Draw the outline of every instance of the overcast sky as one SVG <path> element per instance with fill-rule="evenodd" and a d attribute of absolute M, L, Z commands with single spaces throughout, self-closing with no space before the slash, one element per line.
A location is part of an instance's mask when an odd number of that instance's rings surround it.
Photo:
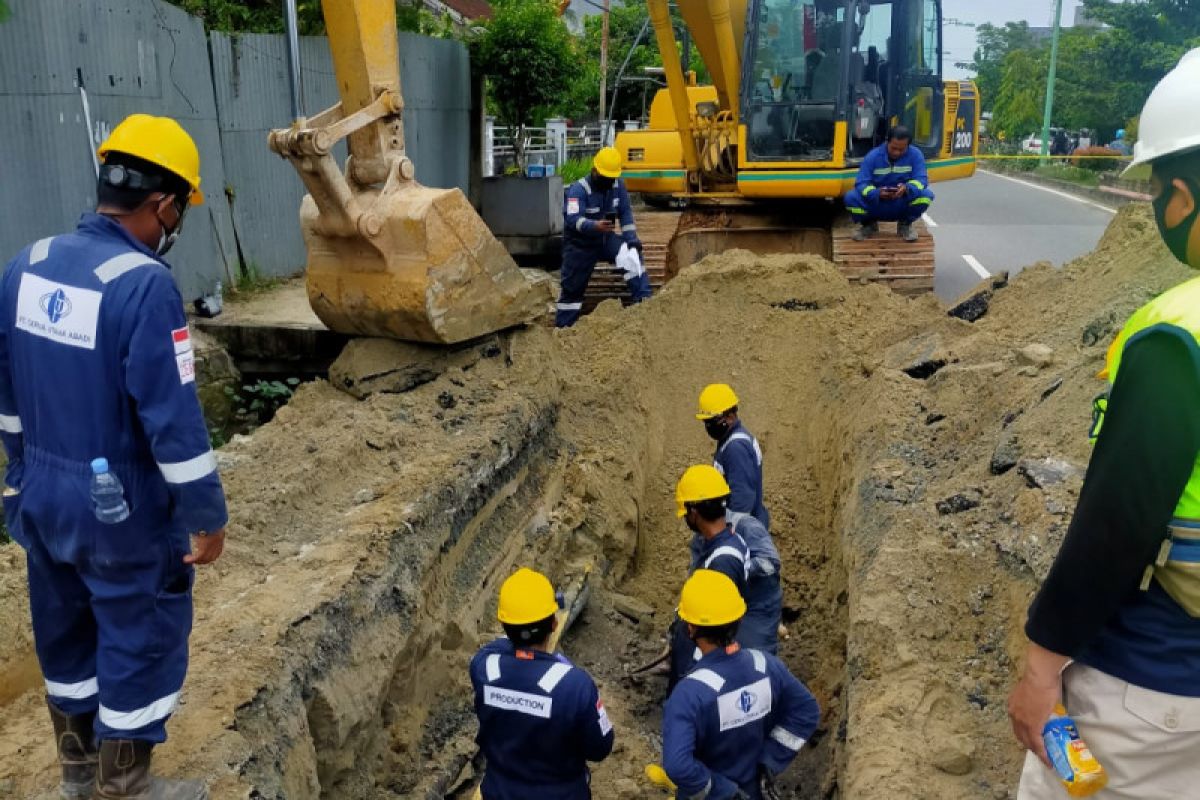
<path fill-rule="evenodd" d="M 978 24 L 988 22 L 998 26 L 1009 21 L 1027 20 L 1031 27 L 1048 26 L 1052 24 L 1055 0 L 943 0 L 943 18 Z M 944 28 L 944 72 L 947 77 L 962 77 L 968 73 L 954 67 L 955 62 L 971 60 L 975 47 L 975 34 L 972 28 L 946 24 Z M 1062 22 L 1065 27 L 1071 25 L 1074 19 L 1075 7 L 1082 4 L 1074 0 L 1063 0 Z"/>

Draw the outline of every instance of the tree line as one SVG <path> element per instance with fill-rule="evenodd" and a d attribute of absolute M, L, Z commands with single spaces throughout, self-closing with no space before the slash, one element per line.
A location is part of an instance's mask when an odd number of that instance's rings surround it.
<path fill-rule="evenodd" d="M 1086 128 L 1096 132 L 1092 140 L 1109 141 L 1119 127 L 1129 129 L 1131 137 L 1136 135 L 1136 117 L 1152 88 L 1189 48 L 1200 46 L 1200 0 L 1132 0 L 1128 2 L 1082 0 L 1088 15 L 1105 25 L 1101 28 L 1077 27 L 1063 29 L 1059 46 L 1053 125 L 1074 130 Z M 1002 26 L 982 25 L 977 29 L 977 47 L 972 61 L 958 65 L 975 72 L 985 108 L 993 113 L 990 131 L 1011 141 L 1041 129 L 1050 56 L 1050 37 L 1037 35 L 1026 22 L 1009 22 Z"/>

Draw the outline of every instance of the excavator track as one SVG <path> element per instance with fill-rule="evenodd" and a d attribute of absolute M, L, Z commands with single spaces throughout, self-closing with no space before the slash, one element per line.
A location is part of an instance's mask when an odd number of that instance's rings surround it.
<path fill-rule="evenodd" d="M 833 260 L 840 272 L 853 282 L 878 282 L 903 295 L 919 295 L 933 290 L 935 267 L 934 239 L 926 226 L 916 225 L 920 238 L 915 242 L 906 242 L 898 236 L 896 223 L 880 223 L 878 234 L 860 243 L 852 239 L 853 225 L 849 220 L 838 220 L 833 229 Z"/>

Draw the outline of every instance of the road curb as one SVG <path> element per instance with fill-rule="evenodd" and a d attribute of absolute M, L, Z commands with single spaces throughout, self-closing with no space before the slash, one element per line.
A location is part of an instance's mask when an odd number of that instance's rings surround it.
<path fill-rule="evenodd" d="M 1141 193 L 1109 187 L 1086 187 L 1070 182 L 1036 175 L 1030 172 L 1007 171 L 978 167 L 979 171 L 996 176 L 1017 178 L 1035 184 L 1067 193 L 1081 198 L 1113 207 L 1119 208 L 1134 202 L 1149 202 L 1150 197 Z"/>

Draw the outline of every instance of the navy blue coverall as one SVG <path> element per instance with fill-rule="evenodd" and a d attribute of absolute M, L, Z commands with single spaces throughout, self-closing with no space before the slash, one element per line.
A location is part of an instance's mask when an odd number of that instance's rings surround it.
<path fill-rule="evenodd" d="M 600 762 L 610 754 L 614 741 L 613 729 L 592 678 L 561 655 L 517 648 L 505 637 L 485 645 L 472 659 L 470 670 L 479 729 L 476 740 L 486 759 L 486 773 L 481 787 L 484 800 L 526 800 L 533 797 L 549 800 L 586 800 L 590 797 L 588 761 Z"/>
<path fill-rule="evenodd" d="M 750 551 L 745 541 L 728 526 L 712 539 L 706 539 L 698 533 L 694 535 L 690 544 L 691 560 L 689 570 L 689 575 L 697 569 L 704 568 L 720 572 L 731 579 L 745 600 L 747 592 L 747 580 Z M 699 651 L 689 637 L 687 626 L 682 620 L 676 619 L 672 627 L 671 652 L 671 668 L 669 682 L 669 689 L 690 670 L 700 656 Z"/>
<path fill-rule="evenodd" d="M 709 800 L 721 800 L 734 797 L 739 789 L 753 800 L 761 798 L 759 786 L 760 769 L 773 777 L 784 771 L 816 729 L 819 719 L 819 705 L 810 692 L 775 656 L 733 645 L 707 653 L 673 690 L 663 711 L 663 768 L 676 786 L 679 800 L 701 796 Z"/>
<path fill-rule="evenodd" d="M 570 185 L 565 191 L 563 249 L 560 296 L 558 301 L 555 325 L 567 328 L 576 322 L 581 312 L 584 294 L 596 264 L 602 260 L 613 264 L 622 245 L 640 246 L 627 189 L 619 178 L 615 180 L 611 189 L 603 193 L 594 191 L 586 177 Z M 624 278 L 635 303 L 652 296 L 649 279 L 643 267 L 639 273 L 624 272 Z M 613 213 L 618 215 L 617 233 L 604 234 L 596 229 L 596 223 Z"/>
<path fill-rule="evenodd" d="M 727 504 L 729 511 L 753 515 L 766 528 L 770 529 L 770 515 L 764 504 L 762 468 L 763 458 L 760 445 L 739 420 L 717 444 L 713 465 L 725 478 L 732 492 Z"/>
<path fill-rule="evenodd" d="M 863 160 L 856 181 L 855 188 L 846 194 L 844 200 L 846 207 L 858 222 L 893 221 L 912 223 L 928 211 L 934 195 L 929 189 L 929 180 L 924 157 L 919 148 L 910 145 L 905 154 L 895 161 L 890 160 L 886 143 L 872 150 Z M 881 199 L 879 190 L 907 184 L 907 192 L 903 196 L 888 200 Z"/>
<path fill-rule="evenodd" d="M 9 263 L 0 282 L 0 429 L 8 458 L 3 505 L 9 533 L 26 551 L 35 645 L 50 700 L 67 715 L 96 714 L 96 737 L 164 741 L 166 720 L 175 709 L 186 671 L 192 614 L 193 568 L 181 562 L 190 549 L 189 533 L 219 531 L 227 521 L 225 501 L 194 381 L 194 357 L 181 297 L 165 264 L 112 219 L 92 213 L 84 215 L 75 232 L 38 241 Z M 113 526 L 96 520 L 90 496 L 90 461 L 103 456 L 124 486 L 130 517 Z"/>
<path fill-rule="evenodd" d="M 778 632 L 782 611 L 782 590 L 780 576 L 781 560 L 770 533 L 756 518 L 748 514 L 730 512 L 727 516 L 732 530 L 745 541 L 749 551 L 747 566 L 747 584 L 743 596 L 747 604 L 747 611 L 738 629 L 737 641 L 746 647 L 760 650 L 775 655 L 778 651 Z"/>

